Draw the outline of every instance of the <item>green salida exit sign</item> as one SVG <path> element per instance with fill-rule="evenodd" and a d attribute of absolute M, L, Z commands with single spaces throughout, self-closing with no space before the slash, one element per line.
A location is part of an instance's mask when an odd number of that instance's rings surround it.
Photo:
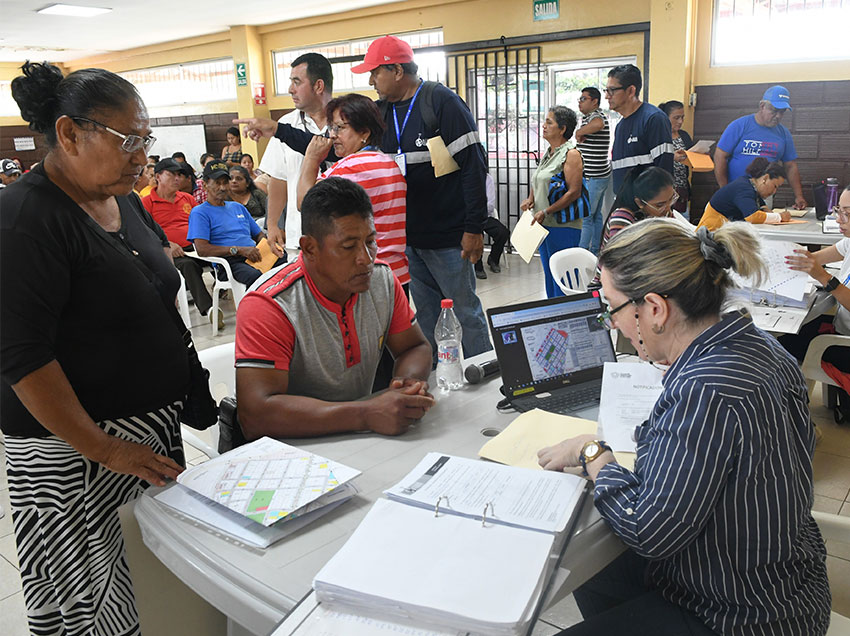
<path fill-rule="evenodd" d="M 533 0 L 533 20 L 537 21 L 555 19 L 559 18 L 559 0 Z"/>

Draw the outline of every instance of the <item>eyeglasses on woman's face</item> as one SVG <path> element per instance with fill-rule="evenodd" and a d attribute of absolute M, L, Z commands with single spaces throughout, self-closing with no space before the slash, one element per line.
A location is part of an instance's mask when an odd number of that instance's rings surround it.
<path fill-rule="evenodd" d="M 665 201 L 660 201 L 650 202 L 640 199 L 644 205 L 658 212 L 664 212 L 669 211 L 672 207 L 679 199 L 679 194 L 674 192 L 671 198 Z"/>
<path fill-rule="evenodd" d="M 846 220 L 850 220 L 850 206 L 841 206 L 837 205 L 832 208 L 832 213 L 838 218 L 842 218 Z"/>
<path fill-rule="evenodd" d="M 143 137 L 131 134 L 127 135 L 123 134 L 100 122 L 83 117 L 73 116 L 70 118 L 76 121 L 84 121 L 99 127 L 116 136 L 123 140 L 122 149 L 129 153 L 134 153 L 143 147 L 146 154 L 148 154 L 157 139 L 150 135 Z"/>
<path fill-rule="evenodd" d="M 630 304 L 632 304 L 634 301 L 630 299 L 613 309 L 611 309 L 609 305 L 607 310 L 597 315 L 596 319 L 604 328 L 610 331 L 616 328 L 612 316 Z"/>
<path fill-rule="evenodd" d="M 343 121 L 338 123 L 334 123 L 328 126 L 328 133 L 331 134 L 338 135 L 342 131 L 349 127 L 351 125 Z"/>

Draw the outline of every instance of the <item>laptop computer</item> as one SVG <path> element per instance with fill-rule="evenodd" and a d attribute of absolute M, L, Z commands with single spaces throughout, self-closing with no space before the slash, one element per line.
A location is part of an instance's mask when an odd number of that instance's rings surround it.
<path fill-rule="evenodd" d="M 598 291 L 489 309 L 487 315 L 503 382 L 504 394 L 514 408 L 521 413 L 536 408 L 552 412 L 594 419 L 598 411 L 604 362 L 617 360 L 610 334 L 596 319 L 603 307 Z"/>

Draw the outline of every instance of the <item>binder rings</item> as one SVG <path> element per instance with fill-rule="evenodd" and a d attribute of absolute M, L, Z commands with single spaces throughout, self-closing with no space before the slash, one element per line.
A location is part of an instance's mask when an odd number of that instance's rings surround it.
<path fill-rule="evenodd" d="M 404 479 L 385 493 L 391 498 L 378 500 L 340 551 L 316 575 L 313 586 L 320 602 L 328 608 L 406 621 L 433 629 L 451 629 L 494 636 L 520 634 L 533 620 L 547 580 L 563 547 L 585 492 L 585 480 L 572 475 L 518 468 L 431 453 Z"/>

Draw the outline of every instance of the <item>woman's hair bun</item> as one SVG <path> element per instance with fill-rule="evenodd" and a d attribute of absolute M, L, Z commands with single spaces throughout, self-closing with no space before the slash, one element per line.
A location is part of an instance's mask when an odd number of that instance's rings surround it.
<path fill-rule="evenodd" d="M 49 63 L 34 63 L 27 61 L 22 67 L 23 75 L 16 77 L 11 84 L 12 95 L 19 106 L 22 118 L 29 123 L 30 129 L 42 133 L 52 129 L 57 117 L 58 101 L 57 90 L 63 79 L 63 75 L 60 69 Z"/>

